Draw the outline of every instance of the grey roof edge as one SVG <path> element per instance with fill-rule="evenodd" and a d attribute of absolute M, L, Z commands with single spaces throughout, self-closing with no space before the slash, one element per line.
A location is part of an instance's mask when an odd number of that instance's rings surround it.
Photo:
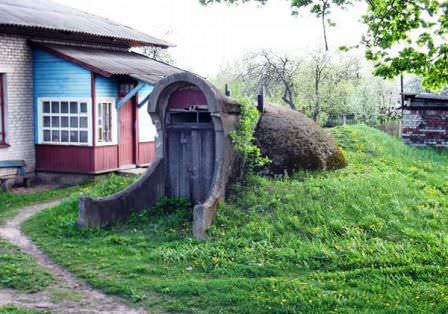
<path fill-rule="evenodd" d="M 118 39 L 129 42 L 129 45 L 140 46 L 154 46 L 164 48 L 173 47 L 173 44 L 126 25 L 120 23 L 114 20 L 63 4 L 61 2 L 52 0 L 0 0 L 0 26 L 7 28 L 17 28 L 24 32 L 32 30 L 39 31 L 64 32 L 102 38 Z"/>
<path fill-rule="evenodd" d="M 163 48 L 163 49 L 176 47 L 176 45 L 161 39 L 154 38 L 158 41 L 146 41 L 139 39 L 130 38 L 123 36 L 111 36 L 98 34 L 91 32 L 85 32 L 81 31 L 58 28 L 39 26 L 35 26 L 23 24 L 16 24 L 0 23 L 0 26 L 15 28 L 21 28 L 25 30 L 27 29 L 32 30 L 38 30 L 56 32 L 67 32 L 75 34 L 83 35 L 100 38 L 115 39 L 137 43 L 138 43 L 140 47 L 147 46 L 151 46 Z"/>
<path fill-rule="evenodd" d="M 428 93 L 426 94 L 404 93 L 405 98 L 419 99 L 436 100 L 444 100 L 448 101 L 448 96 L 446 95 L 437 95 Z"/>

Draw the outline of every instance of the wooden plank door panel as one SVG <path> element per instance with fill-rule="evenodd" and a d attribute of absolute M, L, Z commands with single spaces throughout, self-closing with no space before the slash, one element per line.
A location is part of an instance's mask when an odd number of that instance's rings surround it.
<path fill-rule="evenodd" d="M 179 163 L 178 167 L 179 167 L 180 176 L 178 181 L 180 193 L 179 197 L 190 198 L 191 196 L 191 160 L 192 154 L 191 139 L 191 132 L 188 130 L 182 130 L 180 133 L 180 148 L 181 154 L 178 159 Z"/>
<path fill-rule="evenodd" d="M 197 130 L 193 130 L 191 133 L 192 145 L 192 167 L 191 174 L 192 196 L 192 200 L 197 201 L 202 201 L 204 193 L 202 189 L 203 188 L 201 183 L 202 175 L 201 167 L 202 161 L 202 136 L 201 131 Z"/>
<path fill-rule="evenodd" d="M 202 150 L 201 159 L 201 188 L 203 192 L 201 195 L 201 202 L 205 201 L 211 187 L 213 178 L 213 173 L 215 162 L 215 152 L 214 137 L 214 133 L 212 129 L 206 129 L 201 134 L 201 146 Z"/>
<path fill-rule="evenodd" d="M 167 186 L 167 194 L 172 197 L 182 197 L 187 198 L 196 203 L 200 203 L 206 200 L 212 183 L 215 153 L 214 152 L 214 134 L 213 129 L 209 128 L 199 129 L 193 127 L 191 128 L 168 128 L 167 133 L 167 171 L 168 175 Z"/>
<path fill-rule="evenodd" d="M 167 150 L 168 170 L 168 177 L 167 194 L 172 197 L 179 197 L 180 194 L 179 185 L 177 181 L 180 175 L 179 168 L 180 170 L 178 159 L 181 154 L 180 137 L 180 131 L 173 129 L 169 129 L 167 132 L 168 139 L 167 144 L 168 152 Z"/>

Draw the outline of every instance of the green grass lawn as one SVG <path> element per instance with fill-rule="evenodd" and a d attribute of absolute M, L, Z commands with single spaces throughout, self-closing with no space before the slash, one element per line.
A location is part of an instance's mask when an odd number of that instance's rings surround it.
<path fill-rule="evenodd" d="M 50 314 L 50 312 L 39 311 L 26 309 L 22 309 L 12 306 L 8 306 L 6 307 L 0 307 L 0 314 Z"/>
<path fill-rule="evenodd" d="M 57 261 L 94 285 L 110 293 L 117 294 L 150 309 L 178 312 L 201 313 L 381 312 L 385 313 L 448 312 L 448 154 L 428 149 L 413 149 L 376 130 L 361 126 L 336 128 L 332 132 L 345 151 L 350 165 L 346 169 L 328 172 L 301 172 L 288 179 L 270 179 L 254 176 L 243 186 L 236 186 L 234 195 L 220 211 L 207 243 L 192 240 L 188 213 L 165 206 L 170 215 L 148 213 L 133 217 L 128 224 L 106 229 L 79 230 L 75 225 L 77 217 L 77 201 L 73 199 L 26 222 L 23 229 Z M 90 191 L 98 196 L 120 188 L 119 182 L 106 182 Z M 163 212 L 162 205 L 157 212 Z"/>
<path fill-rule="evenodd" d="M 38 265 L 32 257 L 21 252 L 17 247 L 13 246 L 5 241 L 0 240 L 0 288 L 8 288 L 15 289 L 27 292 L 38 292 L 50 285 L 54 280 L 52 276 Z"/>
<path fill-rule="evenodd" d="M 4 222 L 5 220 L 14 216 L 20 208 L 38 203 L 45 202 L 68 196 L 73 193 L 79 190 L 81 186 L 75 186 L 73 187 L 61 188 L 45 191 L 27 194 L 18 194 L 10 192 L 6 192 L 0 191 L 0 224 Z"/>

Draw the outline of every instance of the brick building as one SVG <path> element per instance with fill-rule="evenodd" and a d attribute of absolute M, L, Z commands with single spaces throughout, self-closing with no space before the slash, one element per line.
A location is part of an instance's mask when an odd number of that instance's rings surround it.
<path fill-rule="evenodd" d="M 171 45 L 166 42 L 104 18 L 69 8 L 48 0 L 0 0 L 0 181 L 41 172 L 87 174 L 103 173 L 131 167 L 146 166 L 153 161 L 155 129 L 147 112 L 147 103 L 153 87 L 158 81 L 171 74 L 183 71 L 131 51 L 132 48 L 147 46 L 167 48 Z"/>
<path fill-rule="evenodd" d="M 406 94 L 403 109 L 403 120 L 402 137 L 405 143 L 416 146 L 428 146 L 448 148 L 448 96 L 441 96 L 429 94 L 414 95 Z"/>

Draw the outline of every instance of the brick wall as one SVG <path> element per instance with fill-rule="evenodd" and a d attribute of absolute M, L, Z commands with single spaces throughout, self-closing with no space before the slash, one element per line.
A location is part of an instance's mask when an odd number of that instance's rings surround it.
<path fill-rule="evenodd" d="M 448 147 L 448 107 L 445 109 L 441 109 L 433 110 L 435 109 L 408 108 L 403 111 L 403 124 L 402 137 L 405 143 L 417 146 L 425 146 Z"/>
<path fill-rule="evenodd" d="M 32 69 L 32 54 L 31 50 L 28 46 L 25 38 L 17 36 L 5 35 L 0 35 L 0 73 L 6 73 L 7 89 L 7 136 L 10 147 L 6 148 L 0 148 L 0 160 L 25 160 L 27 167 L 27 171 L 32 172 L 35 167 L 35 157 L 33 121 L 33 96 Z M 10 174 L 16 174 L 15 170 L 0 169 L 0 177 Z"/>

